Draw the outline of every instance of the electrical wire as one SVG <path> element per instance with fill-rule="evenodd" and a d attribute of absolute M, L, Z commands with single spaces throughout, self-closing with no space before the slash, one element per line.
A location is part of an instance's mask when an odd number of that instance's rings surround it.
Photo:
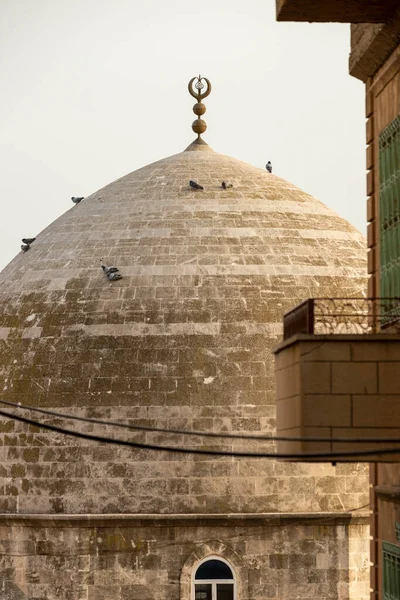
<path fill-rule="evenodd" d="M 326 459 L 336 462 L 342 458 L 365 457 L 378 454 L 382 455 L 400 454 L 400 448 L 385 448 L 377 450 L 371 450 L 347 452 L 313 452 L 288 454 L 282 453 L 263 453 L 236 451 L 227 451 L 207 449 L 164 446 L 155 444 L 143 443 L 100 436 L 92 434 L 87 434 L 45 423 L 40 422 L 0 410 L 0 415 L 15 420 L 44 429 L 63 434 L 87 440 L 98 442 L 150 450 L 190 454 L 232 457 L 262 458 L 281 459 Z"/>
<path fill-rule="evenodd" d="M 370 508 L 370 503 L 368 503 L 362 506 L 351 509 L 346 510 L 346 512 L 353 512 L 367 508 Z"/>
<path fill-rule="evenodd" d="M 367 443 L 400 443 L 400 438 L 366 438 L 358 439 L 315 437 L 292 437 L 265 435 L 258 435 L 238 434 L 223 432 L 208 432 L 193 430 L 171 429 L 130 424 L 126 424 L 111 420 L 77 416 L 66 413 L 62 413 L 12 402 L 0 399 L 0 404 L 8 405 L 14 408 L 32 411 L 54 417 L 115 427 L 124 429 L 158 433 L 186 435 L 187 436 L 197 436 L 217 438 L 239 439 L 265 441 L 316 442 L 328 442 L 336 443 L 343 442 L 352 444 Z"/>

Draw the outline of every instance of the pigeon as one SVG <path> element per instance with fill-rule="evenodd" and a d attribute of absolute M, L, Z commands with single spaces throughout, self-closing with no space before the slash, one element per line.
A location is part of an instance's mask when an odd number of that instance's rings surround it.
<path fill-rule="evenodd" d="M 119 270 L 118 268 L 111 266 L 108 267 L 104 265 L 101 265 L 102 268 L 105 274 L 107 275 L 118 272 Z"/>
<path fill-rule="evenodd" d="M 199 184 L 196 182 L 192 180 L 190 180 L 189 184 L 192 189 L 195 189 L 204 190 L 204 187 Z"/>
<path fill-rule="evenodd" d="M 24 253 L 28 251 L 30 249 L 30 245 L 28 244 L 23 244 L 22 246 L 21 244 L 21 249 Z"/>
<path fill-rule="evenodd" d="M 35 240 L 37 238 L 22 238 L 22 240 L 20 240 L 24 243 L 22 244 L 28 245 L 32 244 Z"/>
<path fill-rule="evenodd" d="M 107 274 L 109 281 L 115 281 L 117 280 L 122 279 L 122 275 L 116 272 L 112 272 L 112 273 Z"/>
<path fill-rule="evenodd" d="M 272 165 L 270 161 L 268 161 L 266 165 L 266 170 L 270 173 L 272 173 Z"/>
<path fill-rule="evenodd" d="M 223 181 L 221 185 L 223 189 L 233 188 L 233 184 L 231 183 L 230 183 Z"/>
<path fill-rule="evenodd" d="M 85 197 L 71 197 L 72 202 L 75 204 L 79 204 L 84 198 Z"/>

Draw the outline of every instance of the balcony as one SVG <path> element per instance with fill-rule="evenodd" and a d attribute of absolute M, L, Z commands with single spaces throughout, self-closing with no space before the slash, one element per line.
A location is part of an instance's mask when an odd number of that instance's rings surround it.
<path fill-rule="evenodd" d="M 276 15 L 278 21 L 333 22 L 358 23 L 384 23 L 391 17 L 398 5 L 398 0 L 288 0 L 276 0 Z"/>
<path fill-rule="evenodd" d="M 274 350 L 275 358 L 277 420 L 277 437 L 285 438 L 277 443 L 277 453 L 306 455 L 295 459 L 300 461 L 359 462 L 400 462 L 400 299 L 320 299 L 303 301 L 303 303 L 284 315 L 284 341 Z"/>

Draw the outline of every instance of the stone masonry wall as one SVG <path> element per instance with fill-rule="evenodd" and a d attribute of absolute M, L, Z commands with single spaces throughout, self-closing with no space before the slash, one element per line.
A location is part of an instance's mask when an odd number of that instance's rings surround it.
<path fill-rule="evenodd" d="M 301 334 L 284 341 L 276 351 L 277 432 L 282 436 L 306 438 L 301 442 L 278 442 L 278 451 L 287 453 L 306 452 L 347 452 L 349 456 L 340 460 L 352 461 L 351 452 L 376 450 L 376 453 L 359 459 L 365 462 L 399 462 L 400 444 L 387 442 L 384 447 L 399 450 L 393 454 L 380 454 L 383 445 L 363 442 L 363 438 L 373 438 L 398 439 L 400 424 L 398 382 L 400 352 L 398 335 L 385 334 L 353 335 L 348 334 L 316 335 Z M 313 437 L 327 440 L 315 444 L 306 440 Z M 345 442 L 346 440 L 361 440 L 357 444 Z M 341 442 L 331 441 L 339 437 Z"/>
<path fill-rule="evenodd" d="M 4 399 L 79 415 L 118 420 L 153 427 L 251 434 L 275 433 L 275 394 L 272 349 L 281 337 L 283 313 L 308 296 L 360 295 L 365 287 L 365 241 L 359 232 L 321 203 L 275 175 L 208 150 L 181 153 L 134 172 L 85 199 L 39 234 L 27 254 L 20 253 L 0 275 L 0 333 L 1 391 Z M 299 465 L 275 463 L 269 460 L 183 455 L 102 445 L 51 433 L 4 419 L 0 424 L 0 513 L 196 513 L 342 511 L 367 504 L 366 468 L 342 472 L 329 465 Z M 85 432 L 152 443 L 232 450 L 274 452 L 274 444 L 133 432 L 48 418 L 52 422 Z M 100 270 L 101 262 L 116 265 L 124 278 L 111 284 Z M 193 192 L 188 179 L 197 179 L 206 189 Z M 234 187 L 223 191 L 221 179 L 233 182 Z"/>
<path fill-rule="evenodd" d="M 249 520 L 237 519 L 214 521 L 210 518 L 188 520 L 172 518 L 162 521 L 129 518 L 117 521 L 111 519 L 74 522 L 2 522 L 0 528 L 0 595 L 3 600 L 138 600 L 191 600 L 191 578 L 199 561 L 207 556 L 222 557 L 230 563 L 237 579 L 238 600 L 367 600 L 369 587 L 368 530 L 364 518 L 354 518 L 351 522 L 332 516 L 324 519 L 276 518 Z"/>

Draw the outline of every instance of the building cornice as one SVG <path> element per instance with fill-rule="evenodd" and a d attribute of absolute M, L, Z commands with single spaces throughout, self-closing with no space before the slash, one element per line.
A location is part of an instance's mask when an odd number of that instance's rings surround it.
<path fill-rule="evenodd" d="M 333 512 L 291 513 L 203 514 L 199 513 L 191 514 L 10 514 L 0 514 L 0 525 L 13 526 L 42 527 L 106 527 L 129 526 L 133 527 L 148 526 L 164 527 L 177 526 L 198 526 L 200 520 L 205 525 L 237 526 L 249 524 L 263 526 L 305 522 L 309 524 L 327 525 L 350 524 L 364 523 L 369 519 L 370 511 L 360 511 L 356 513 L 350 512 L 337 513 Z"/>

